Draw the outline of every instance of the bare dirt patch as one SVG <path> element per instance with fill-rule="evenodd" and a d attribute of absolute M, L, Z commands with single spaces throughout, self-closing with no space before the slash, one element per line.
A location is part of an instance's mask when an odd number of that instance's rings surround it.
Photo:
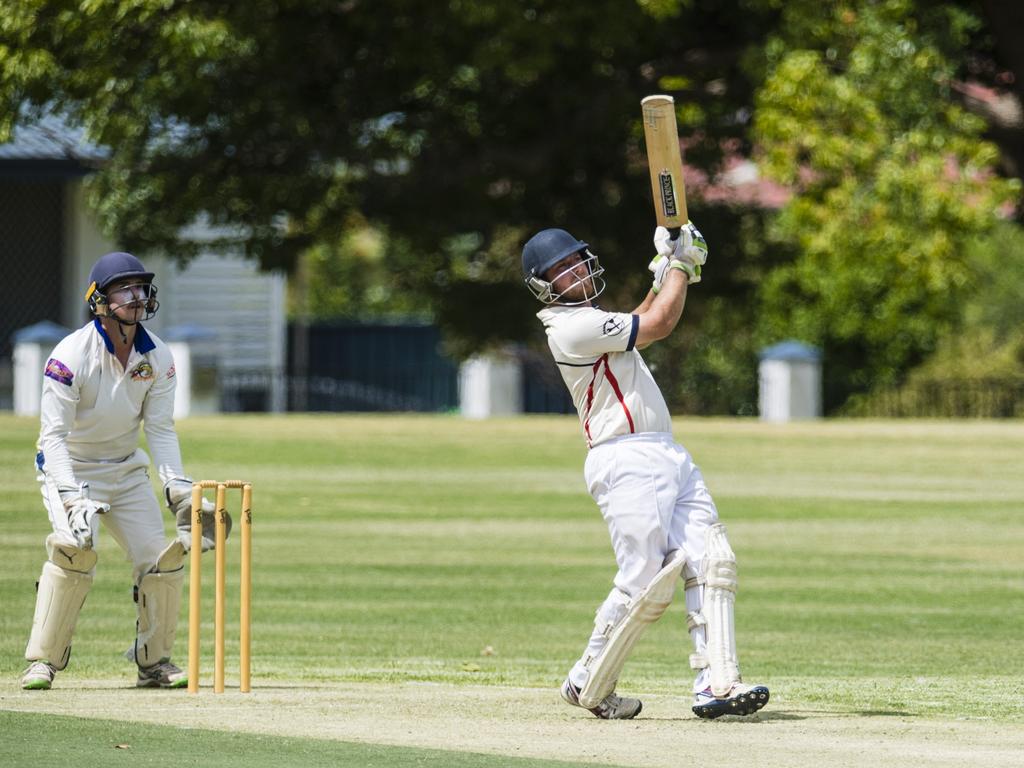
<path fill-rule="evenodd" d="M 717 755 L 743 756 L 745 763 L 760 768 L 833 768 L 913 765 L 919 768 L 984 764 L 988 768 L 1019 768 L 1024 752 L 1024 725 L 980 720 L 945 720 L 898 715 L 840 714 L 772 706 L 751 718 L 724 718 L 708 723 L 691 715 L 687 699 L 671 696 L 645 696 L 643 714 L 634 721 L 606 722 L 563 704 L 554 690 L 484 686 L 344 683 L 258 686 L 248 695 L 232 691 L 217 696 L 207 689 L 192 697 L 183 691 L 138 690 L 108 681 L 58 680 L 59 687 L 49 692 L 26 692 L 9 683 L 0 684 L 0 709 L 307 738 L 395 745 L 651 768 L 673 768 Z"/>

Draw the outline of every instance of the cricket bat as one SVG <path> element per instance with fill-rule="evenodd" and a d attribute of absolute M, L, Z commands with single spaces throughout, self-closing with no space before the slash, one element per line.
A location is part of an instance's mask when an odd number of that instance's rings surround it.
<path fill-rule="evenodd" d="M 678 237 L 681 226 L 688 222 L 688 217 L 674 99 L 667 95 L 652 95 L 642 99 L 641 103 L 650 177 L 657 224 L 668 229 L 672 238 Z"/>

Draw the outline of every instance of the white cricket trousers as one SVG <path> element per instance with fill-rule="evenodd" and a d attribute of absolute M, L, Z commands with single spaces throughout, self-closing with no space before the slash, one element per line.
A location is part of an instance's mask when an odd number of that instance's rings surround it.
<path fill-rule="evenodd" d="M 164 520 L 149 478 L 149 456 L 141 449 L 137 449 L 132 455 L 119 462 L 88 462 L 73 460 L 73 467 L 76 479 L 89 484 L 88 494 L 91 499 L 109 504 L 110 511 L 99 516 L 104 528 L 110 533 L 130 559 L 133 566 L 133 583 L 137 584 L 140 578 L 153 567 L 168 541 L 164 528 Z M 54 532 L 63 539 L 73 543 L 66 513 L 53 480 L 43 470 L 38 476 L 44 503 Z"/>
<path fill-rule="evenodd" d="M 590 449 L 585 465 L 585 477 L 588 488 L 608 526 L 618 569 L 611 592 L 598 609 L 594 632 L 583 655 L 570 672 L 570 680 L 581 688 L 586 682 L 585 658 L 599 655 L 607 639 L 600 629 L 623 618 L 628 601 L 649 585 L 671 552 L 681 549 L 686 559 L 685 575 L 702 574 L 706 529 L 718 521 L 718 513 L 701 473 L 686 450 L 667 433 L 643 433 L 615 438 Z M 703 600 L 703 587 L 686 589 L 687 612 L 699 611 Z M 705 639 L 702 626 L 691 632 L 697 651 L 703 651 Z M 702 681 L 699 675 L 693 689 L 700 690 Z"/>

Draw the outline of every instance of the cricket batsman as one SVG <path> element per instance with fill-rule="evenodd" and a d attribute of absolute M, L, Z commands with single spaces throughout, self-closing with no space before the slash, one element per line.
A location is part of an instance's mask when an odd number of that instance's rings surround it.
<path fill-rule="evenodd" d="M 24 689 L 50 689 L 57 671 L 64 670 L 69 662 L 75 625 L 93 581 L 97 560 L 97 532 L 100 519 L 132 563 L 133 596 L 138 609 L 135 639 L 125 655 L 138 666 L 138 687 L 180 688 L 187 685 L 187 675 L 171 661 L 184 576 L 183 558 L 191 543 L 191 480 L 186 476 L 172 419 L 176 379 L 173 358 L 167 346 L 141 325 L 159 309 L 153 276 L 132 254 L 117 252 L 101 256 L 92 267 L 85 299 L 94 319 L 59 342 L 45 366 L 41 403 L 41 425 L 35 462 L 43 503 L 53 529 L 44 542 L 47 554 L 38 583 L 35 612 L 25 655 L 29 664 L 20 681 Z M 149 476 L 150 457 L 138 446 L 141 423 L 169 506 L 176 519 L 178 539 L 166 541 L 162 516 Z M 213 503 L 205 499 L 203 550 L 213 547 Z"/>
<path fill-rule="evenodd" d="M 546 306 L 537 314 L 546 330 L 549 347 L 577 409 L 589 451 L 585 464 L 585 481 L 608 526 L 618 569 L 611 592 L 597 610 L 594 630 L 580 659 L 574 664 L 561 688 L 561 698 L 604 719 L 630 719 L 642 712 L 641 700 L 616 695 L 615 688 L 623 665 L 642 630 L 661 616 L 672 600 L 678 579 L 683 578 L 688 627 L 695 649 L 688 662 L 695 672 L 693 712 L 700 718 L 753 714 L 769 701 L 768 687 L 742 683 L 736 652 L 733 605 L 737 586 L 736 559 L 703 476 L 686 449 L 673 439 L 670 414 L 663 397 L 639 350 L 670 335 L 680 320 L 689 284 L 698 283 L 707 257 L 707 242 L 689 221 L 674 240 L 664 226 L 655 229 L 656 256 L 649 265 L 655 280 L 644 301 L 630 313 L 609 312 L 594 303 L 605 287 L 602 266 L 586 244 L 563 229 L 546 229 L 533 236 L 522 249 L 522 266 L 526 287 Z"/>

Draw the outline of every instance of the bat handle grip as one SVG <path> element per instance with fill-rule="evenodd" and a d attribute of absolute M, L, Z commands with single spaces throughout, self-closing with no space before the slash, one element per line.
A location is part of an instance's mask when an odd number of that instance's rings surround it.
<path fill-rule="evenodd" d="M 672 227 L 668 229 L 669 234 L 672 241 L 676 240 L 679 238 L 681 231 L 681 227 Z"/>

